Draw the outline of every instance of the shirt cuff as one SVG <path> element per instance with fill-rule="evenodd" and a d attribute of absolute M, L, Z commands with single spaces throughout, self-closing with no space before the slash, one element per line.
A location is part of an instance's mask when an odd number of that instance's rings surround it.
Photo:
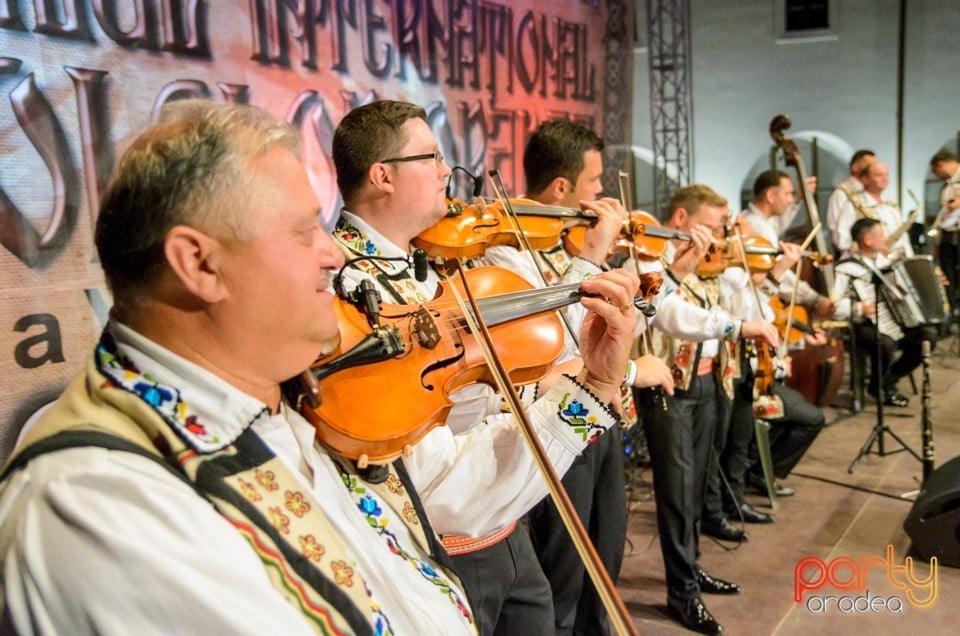
<path fill-rule="evenodd" d="M 563 374 L 533 407 L 540 410 L 550 424 L 553 437 L 562 443 L 569 451 L 579 454 L 585 446 L 599 438 L 604 432 L 617 424 L 618 420 L 616 413 L 598 400 L 590 391 L 571 376 Z"/>
<path fill-rule="evenodd" d="M 724 326 L 723 333 L 723 339 L 730 342 L 737 342 L 740 338 L 742 330 L 743 321 L 735 318 L 730 318 Z"/>

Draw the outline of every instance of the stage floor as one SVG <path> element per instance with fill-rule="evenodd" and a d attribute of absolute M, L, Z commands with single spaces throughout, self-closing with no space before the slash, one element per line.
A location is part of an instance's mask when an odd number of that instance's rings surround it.
<path fill-rule="evenodd" d="M 825 409 L 828 424 L 790 477 L 781 482 L 796 489 L 796 496 L 780 499 L 775 524 L 746 526 L 750 539 L 739 546 L 721 545 L 708 537 L 701 537 L 702 565 L 712 575 L 741 584 L 743 593 L 733 596 L 704 596 L 705 603 L 729 635 L 860 634 L 948 633 L 960 623 L 960 606 L 954 600 L 960 585 L 960 568 L 938 567 L 936 597 L 928 586 L 915 588 L 914 603 L 890 581 L 882 565 L 870 569 L 864 577 L 866 589 L 838 590 L 829 583 L 819 590 L 805 592 L 801 604 L 794 602 L 794 570 L 799 560 L 815 556 L 826 567 L 843 563 L 834 559 L 887 558 L 888 546 L 892 546 L 894 567 L 903 565 L 911 545 L 903 525 L 923 475 L 921 462 L 906 451 L 885 455 L 869 454 L 849 473 L 848 468 L 877 422 L 876 403 L 868 397 L 865 409 L 855 414 L 841 404 L 851 400 L 845 387 L 837 398 L 838 405 Z M 668 615 L 663 570 L 650 485 L 651 473 L 648 468 L 635 471 L 630 505 L 628 543 L 617 588 L 643 635 L 684 634 L 686 630 Z M 955 337 L 941 343 L 930 359 L 930 416 L 934 434 L 936 468 L 960 454 L 960 351 Z M 912 400 L 907 408 L 884 407 L 884 423 L 921 456 L 921 395 L 914 395 L 906 378 L 898 388 Z M 923 581 L 930 577 L 930 564 L 916 559 L 914 578 Z M 835 581 L 848 582 L 853 574 L 849 567 L 835 567 Z M 748 501 L 761 510 L 770 511 L 767 499 L 748 494 Z M 885 435 L 885 450 L 889 453 L 901 447 L 893 438 Z M 923 386 L 920 368 L 914 373 L 918 390 Z M 807 568 L 805 578 L 813 581 L 815 570 Z M 917 607 L 933 598 L 929 608 Z M 869 590 L 870 608 L 864 598 Z"/>

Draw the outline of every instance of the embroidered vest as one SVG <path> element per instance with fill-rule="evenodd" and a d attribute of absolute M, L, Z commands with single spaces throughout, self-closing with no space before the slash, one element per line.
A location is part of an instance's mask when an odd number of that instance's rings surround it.
<path fill-rule="evenodd" d="M 116 364 L 112 341 L 106 334 L 98 349 L 98 359 L 107 361 L 103 370 L 92 359 L 85 374 L 73 382 L 64 395 L 35 426 L 5 471 L 14 470 L 39 454 L 70 446 L 98 446 L 134 452 L 150 457 L 192 486 L 246 539 L 262 561 L 272 584 L 284 598 L 298 609 L 318 634 L 359 634 L 392 633 L 388 619 L 369 596 L 362 575 L 336 531 L 310 493 L 249 427 L 233 443 L 211 451 L 189 445 L 170 422 L 147 401 L 150 397 L 136 394 L 117 380 L 132 371 Z M 399 459 L 381 484 L 361 483 L 346 461 L 337 462 L 344 484 L 375 528 L 377 521 L 364 505 L 374 500 L 366 490 L 401 513 L 405 524 L 418 546 L 440 564 L 450 563 L 431 528 Z M 416 555 L 401 554 L 438 587 L 472 624 L 469 607 L 450 585 L 457 577 L 418 560 Z"/>
<path fill-rule="evenodd" d="M 665 361 L 671 369 L 676 389 L 688 391 L 699 366 L 702 344 L 671 337 L 660 331 L 655 331 L 653 339 L 653 348 L 656 355 Z M 685 301 L 706 309 L 718 304 L 720 300 L 719 281 L 715 278 L 702 279 L 692 273 L 683 279 L 676 292 Z M 733 379 L 739 375 L 738 358 L 735 354 L 735 343 L 721 340 L 714 368 L 717 383 L 722 386 L 729 397 L 733 396 Z"/>

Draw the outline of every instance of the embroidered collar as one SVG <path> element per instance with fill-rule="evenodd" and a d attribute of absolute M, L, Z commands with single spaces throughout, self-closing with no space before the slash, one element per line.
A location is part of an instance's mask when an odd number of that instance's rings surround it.
<path fill-rule="evenodd" d="M 381 256 L 391 258 L 405 258 L 409 256 L 405 249 L 395 245 L 359 217 L 344 209 L 341 213 L 333 232 L 334 238 L 356 256 Z M 400 275 L 410 267 L 404 261 L 383 261 L 377 260 L 376 264 L 379 269 L 390 275 Z"/>
<path fill-rule="evenodd" d="M 247 428 L 260 419 L 270 417 L 269 408 L 258 400 L 231 386 L 216 376 L 142 336 L 124 325 L 111 321 L 104 331 L 95 353 L 98 368 L 116 387 L 138 396 L 163 418 L 184 441 L 188 446 L 201 453 L 216 452 L 233 443 Z"/>

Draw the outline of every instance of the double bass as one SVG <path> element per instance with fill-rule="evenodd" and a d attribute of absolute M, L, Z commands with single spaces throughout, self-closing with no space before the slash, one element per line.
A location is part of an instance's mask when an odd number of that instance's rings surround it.
<path fill-rule="evenodd" d="M 843 346 L 842 339 L 831 334 L 826 345 L 810 345 L 791 353 L 793 374 L 788 379 L 788 385 L 803 394 L 808 402 L 821 407 L 829 404 L 836 396 L 841 384 L 844 369 Z M 792 123 L 788 115 L 780 114 L 772 119 L 769 128 L 770 136 L 783 152 L 785 163 L 796 169 L 803 194 L 807 218 L 811 228 L 821 228 L 814 236 L 816 252 L 822 255 L 830 254 L 823 231 L 823 227 L 815 199 L 805 186 L 808 175 L 802 157 L 794 140 L 785 133 Z M 816 269 L 820 274 L 820 281 L 814 281 L 813 287 L 832 301 L 837 301 L 833 261 L 823 261 Z M 805 256 L 805 264 L 810 262 Z M 812 267 L 806 271 L 815 271 Z"/>

